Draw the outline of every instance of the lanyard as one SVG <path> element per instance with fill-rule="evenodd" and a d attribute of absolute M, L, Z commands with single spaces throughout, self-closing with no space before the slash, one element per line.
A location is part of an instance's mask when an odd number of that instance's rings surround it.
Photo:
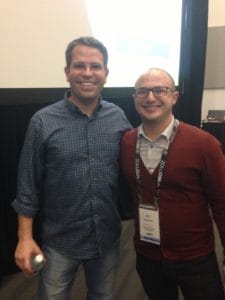
<path fill-rule="evenodd" d="M 179 123 L 179 121 L 175 119 L 174 118 L 174 122 L 172 130 L 167 147 L 163 149 L 159 164 L 159 170 L 157 176 L 157 178 L 156 193 L 154 197 L 154 201 L 156 205 L 159 200 L 160 190 L 160 186 L 162 181 L 163 173 L 165 166 L 168 154 L 168 151 L 169 145 L 175 137 Z M 140 155 L 141 143 L 141 139 L 138 137 L 137 139 L 135 155 L 135 168 L 136 178 L 138 186 L 138 197 L 141 204 L 143 202 L 141 190 L 142 188 L 141 176 L 140 171 L 140 159 L 141 161 Z"/>

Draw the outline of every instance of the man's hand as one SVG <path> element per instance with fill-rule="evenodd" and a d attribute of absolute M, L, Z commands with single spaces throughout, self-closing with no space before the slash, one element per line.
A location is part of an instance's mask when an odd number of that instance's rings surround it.
<path fill-rule="evenodd" d="M 32 270 L 31 261 L 32 256 L 40 254 L 44 255 L 43 254 L 40 248 L 34 239 L 32 234 L 33 232 L 33 218 L 22 215 L 18 215 L 18 242 L 15 253 L 15 261 L 17 266 L 23 271 L 25 275 L 30 276 L 34 276 L 35 272 L 36 271 Z"/>
<path fill-rule="evenodd" d="M 26 239 L 24 240 L 19 240 L 19 241 L 16 248 L 15 255 L 15 260 L 16 264 L 23 272 L 26 276 L 30 277 L 34 275 L 35 275 L 36 272 L 32 269 L 31 262 L 31 257 L 34 255 L 43 254 L 40 248 L 37 244 L 33 239 Z"/>

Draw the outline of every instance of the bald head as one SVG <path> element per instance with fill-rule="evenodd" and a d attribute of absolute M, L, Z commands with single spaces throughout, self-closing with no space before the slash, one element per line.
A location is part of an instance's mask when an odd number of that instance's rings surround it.
<path fill-rule="evenodd" d="M 170 74 L 165 70 L 160 68 L 150 68 L 146 72 L 139 76 L 135 83 L 135 88 L 138 88 L 144 85 L 144 82 L 148 79 L 152 78 L 153 79 L 155 78 L 162 81 L 167 83 L 167 86 L 174 90 L 175 90 L 175 84 L 174 80 Z"/>

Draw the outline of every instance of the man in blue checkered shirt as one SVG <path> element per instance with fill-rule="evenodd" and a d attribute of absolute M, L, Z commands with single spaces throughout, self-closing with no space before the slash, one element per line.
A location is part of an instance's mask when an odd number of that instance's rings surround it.
<path fill-rule="evenodd" d="M 21 155 L 19 166 L 17 196 L 12 205 L 18 215 L 18 243 L 15 253 L 16 264 L 27 275 L 31 277 L 34 273 L 31 263 L 31 257 L 40 254 L 44 255 L 45 263 L 39 274 L 38 299 L 53 299 L 62 300 L 69 299 L 70 290 L 74 276 L 81 263 L 84 267 L 87 289 L 87 300 L 108 300 L 113 299 L 113 287 L 118 260 L 119 241 L 121 229 L 120 218 L 117 208 L 118 188 L 118 172 L 119 146 L 121 135 L 131 127 L 122 110 L 113 104 L 103 100 L 100 95 L 108 74 L 107 64 L 108 60 L 107 50 L 101 42 L 91 37 L 81 37 L 71 42 L 67 48 L 65 73 L 71 89 L 65 93 L 64 99 L 42 109 L 33 115 L 29 125 Z M 33 222 L 38 213 L 40 222 L 41 244 L 36 242 L 33 235 Z"/>

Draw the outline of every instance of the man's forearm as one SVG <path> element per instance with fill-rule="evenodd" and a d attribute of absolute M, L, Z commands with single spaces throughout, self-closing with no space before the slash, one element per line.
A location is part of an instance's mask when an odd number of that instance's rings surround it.
<path fill-rule="evenodd" d="M 33 218 L 27 217 L 23 215 L 18 215 L 18 236 L 19 240 L 33 239 Z"/>

